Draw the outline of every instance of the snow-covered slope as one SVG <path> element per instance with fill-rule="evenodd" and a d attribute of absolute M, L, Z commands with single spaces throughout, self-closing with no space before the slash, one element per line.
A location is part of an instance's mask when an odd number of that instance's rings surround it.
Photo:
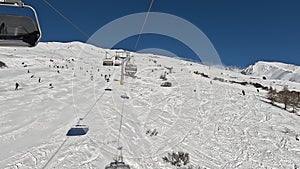
<path fill-rule="evenodd" d="M 258 92 L 253 86 L 227 83 L 230 80 L 260 83 L 266 86 L 271 85 L 277 88 L 287 84 L 295 90 L 300 90 L 300 84 L 286 81 L 273 82 L 268 80 L 242 75 L 238 72 L 212 67 L 168 57 L 145 54 L 134 54 L 134 60 L 138 67 L 137 78 L 126 77 L 124 86 L 120 85 L 120 67 L 102 67 L 102 60 L 107 52 L 111 55 L 115 55 L 114 51 L 97 48 L 93 46 L 77 42 L 67 43 L 41 43 L 35 48 L 1 48 L 0 58 L 9 68 L 0 69 L 0 168 L 7 169 L 38 169 L 51 168 L 62 169 L 103 168 L 113 160 L 117 152 L 120 119 L 123 111 L 123 124 L 121 128 L 120 144 L 123 148 L 124 161 L 134 169 L 162 169 L 175 168 L 163 162 L 162 158 L 173 151 L 182 151 L 190 154 L 190 164 L 196 168 L 224 169 L 241 168 L 291 168 L 300 167 L 300 142 L 296 139 L 300 132 L 300 117 L 264 102 L 265 91 Z M 75 137 L 66 136 L 67 131 L 77 122 L 78 118 L 83 118 L 82 124 L 88 125 L 90 130 L 86 135 Z M 172 66 L 174 70 L 166 76 L 168 81 L 172 83 L 172 87 L 168 88 L 159 87 L 163 82 L 159 77 Z M 158 133 L 152 136 L 147 133 L 148 129 L 152 132 L 155 128 Z M 208 76 L 208 78 L 193 73 L 195 70 Z M 16 81 L 20 84 L 19 90 L 14 91 Z M 111 76 L 109 83 L 104 80 L 105 75 Z M 224 79 L 224 82 L 213 80 L 215 77 Z M 121 96 L 126 94 L 130 98 L 124 100 Z M 241 93 L 242 89 L 247 93 L 244 97 Z M 112 91 L 104 90 L 109 87 Z M 37 82 L 40 76 L 41 83 Z M 54 88 L 49 87 L 50 82 Z"/>
<path fill-rule="evenodd" d="M 282 80 L 286 80 L 294 82 L 300 82 L 300 66 L 293 65 L 276 62 L 263 62 L 261 61 L 256 63 L 253 65 L 251 65 L 242 71 L 243 74 L 251 75 L 256 76 L 265 76 L 266 78 L 273 79 Z"/>

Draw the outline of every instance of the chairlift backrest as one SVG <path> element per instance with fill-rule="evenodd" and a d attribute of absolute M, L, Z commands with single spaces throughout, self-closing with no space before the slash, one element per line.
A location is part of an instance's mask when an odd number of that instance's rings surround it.
<path fill-rule="evenodd" d="M 0 6 L 4 6 L 22 8 L 28 8 L 33 12 L 35 16 L 35 20 L 32 18 L 28 16 L 17 15 L 5 14 L 0 14 L 0 46 L 26 46 L 31 47 L 36 46 L 39 41 L 41 37 L 41 32 L 36 12 L 31 6 L 25 5 L 19 0 L 0 0 Z"/>

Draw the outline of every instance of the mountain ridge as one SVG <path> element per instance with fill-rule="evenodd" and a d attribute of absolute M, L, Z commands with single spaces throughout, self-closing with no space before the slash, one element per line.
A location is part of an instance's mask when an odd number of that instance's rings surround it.
<path fill-rule="evenodd" d="M 278 62 L 273 62 L 259 61 L 254 64 L 249 66 L 241 71 L 242 74 L 249 75 L 258 76 L 263 77 L 263 76 L 269 79 L 280 80 L 285 80 L 293 82 L 300 82 L 300 66 Z"/>

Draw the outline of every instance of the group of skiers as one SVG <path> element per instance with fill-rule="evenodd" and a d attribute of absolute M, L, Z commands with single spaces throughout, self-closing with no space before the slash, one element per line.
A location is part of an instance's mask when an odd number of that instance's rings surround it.
<path fill-rule="evenodd" d="M 109 82 L 110 80 L 111 75 L 110 74 L 108 75 L 104 75 L 104 78 L 106 82 Z"/>
<path fill-rule="evenodd" d="M 15 84 L 15 90 L 18 90 L 20 85 L 17 81 Z M 38 78 L 38 83 L 41 83 L 42 81 L 41 77 Z M 54 88 L 53 87 L 52 83 L 49 84 L 50 88 Z M 35 75 L 33 73 L 30 78 L 34 78 Z M 30 73 L 29 69 L 27 72 L 28 73 Z"/>

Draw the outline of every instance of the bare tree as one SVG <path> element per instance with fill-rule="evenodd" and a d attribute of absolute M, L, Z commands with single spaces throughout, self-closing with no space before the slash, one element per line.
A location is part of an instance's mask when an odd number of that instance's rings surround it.
<path fill-rule="evenodd" d="M 289 91 L 287 86 L 284 86 L 283 90 L 282 90 L 278 92 L 275 90 L 271 88 L 270 89 L 268 93 L 267 97 L 272 103 L 276 102 L 285 104 L 284 105 L 284 106 L 285 111 L 288 107 L 288 106 L 293 108 L 293 112 L 295 112 L 298 107 L 300 107 L 300 92 L 294 91 Z"/>
<path fill-rule="evenodd" d="M 278 97 L 278 102 L 282 103 L 284 104 L 284 108 L 286 111 L 288 104 L 289 106 L 290 101 L 289 94 L 290 96 L 290 91 L 289 91 L 287 86 L 284 86 L 283 90 L 278 92 L 278 96 L 277 99 Z"/>
<path fill-rule="evenodd" d="M 189 154 L 187 153 L 181 152 L 177 152 L 179 153 L 171 152 L 173 153 L 168 153 L 168 156 L 166 156 L 162 158 L 164 162 L 169 163 L 174 166 L 180 167 L 182 166 L 186 166 L 190 161 Z"/>
<path fill-rule="evenodd" d="M 299 92 L 293 91 L 292 90 L 289 94 L 289 105 L 293 108 L 293 112 L 295 112 L 297 107 L 300 107 L 300 97 Z"/>
<path fill-rule="evenodd" d="M 268 93 L 267 96 L 267 97 L 272 103 L 276 102 L 277 94 L 277 93 L 276 89 L 271 88 Z"/>

